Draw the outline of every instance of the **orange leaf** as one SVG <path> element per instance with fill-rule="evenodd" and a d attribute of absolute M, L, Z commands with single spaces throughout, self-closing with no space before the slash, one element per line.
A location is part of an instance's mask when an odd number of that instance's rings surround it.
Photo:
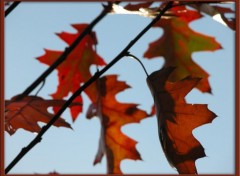
<path fill-rule="evenodd" d="M 201 80 L 198 78 L 194 78 L 188 77 L 179 81 L 174 83 L 166 82 L 173 69 L 172 67 L 169 67 L 153 73 L 147 78 L 147 81 L 154 99 L 158 123 L 159 131 L 159 137 L 162 147 L 167 158 L 170 164 L 177 169 L 180 174 L 196 174 L 197 172 L 195 165 L 195 160 L 205 156 L 204 149 L 200 143 L 195 139 L 192 133 L 193 129 L 210 122 L 217 116 L 207 108 L 207 105 L 203 104 L 187 104 L 184 98 L 198 83 Z"/>
<path fill-rule="evenodd" d="M 121 126 L 131 123 L 137 123 L 149 116 L 146 112 L 142 110 L 137 108 L 137 104 L 127 103 L 121 103 L 116 100 L 115 95 L 129 87 L 125 82 L 118 81 L 116 75 L 110 75 L 102 78 L 98 81 L 98 85 L 99 95 L 98 99 L 95 103 L 91 104 L 88 110 L 87 118 L 90 118 L 94 116 L 98 116 L 100 118 L 102 126 L 100 142 L 99 143 L 99 148 L 94 164 L 95 164 L 101 161 L 103 155 L 106 154 L 107 158 L 108 166 L 108 174 L 118 174 L 122 173 L 120 169 L 120 162 L 124 159 L 135 159 L 133 160 L 141 159 L 140 155 L 135 147 L 137 142 L 127 136 L 121 132 Z"/>
<path fill-rule="evenodd" d="M 55 99 L 62 99 L 70 93 L 74 93 L 80 86 L 80 84 L 85 82 L 92 77 L 90 70 L 91 65 L 105 65 L 104 61 L 95 51 L 93 46 L 97 44 L 97 40 L 94 31 L 85 36 L 82 40 L 74 50 L 70 53 L 65 61 L 61 65 L 57 67 L 58 73 L 58 78 L 59 84 L 56 92 L 51 96 Z M 87 26 L 87 24 L 76 24 L 72 25 L 78 32 L 74 34 L 64 32 L 57 35 L 69 45 L 73 44 L 72 43 L 77 37 Z M 61 51 L 45 50 L 46 53 L 42 56 L 38 58 L 39 61 L 46 64 L 50 66 L 56 61 L 63 52 Z M 71 108 L 71 112 L 73 120 L 75 120 L 80 112 L 82 112 L 82 107 L 77 106 Z M 91 86 L 85 90 L 90 99 L 94 99 L 96 94 L 95 86 Z M 82 97 L 80 96 L 73 101 L 82 104 Z"/>
<path fill-rule="evenodd" d="M 19 101 L 15 101 L 16 96 L 10 100 L 6 100 L 5 103 L 5 130 L 11 135 L 15 133 L 17 129 L 22 128 L 28 131 L 33 132 L 39 132 L 41 129 L 39 125 L 38 126 L 38 122 L 42 122 L 47 123 L 51 120 L 54 115 L 54 114 L 49 113 L 47 109 L 50 107 L 60 107 L 66 102 L 63 100 L 45 100 L 39 97 L 35 96 L 27 96 L 22 99 Z M 70 124 L 66 123 L 64 119 L 60 118 L 52 125 L 58 127 L 62 126 L 63 127 L 71 128 Z M 76 105 L 76 103 L 74 103 L 70 106 Z"/>
<path fill-rule="evenodd" d="M 194 77 L 203 78 L 198 82 L 197 88 L 203 92 L 212 92 L 208 80 L 209 74 L 204 70 L 197 64 L 193 61 L 191 56 L 193 52 L 202 51 L 214 51 L 221 48 L 221 45 L 212 37 L 207 36 L 194 31 L 189 27 L 189 22 L 200 18 L 201 16 L 197 11 L 187 10 L 184 6 L 172 8 L 171 10 L 175 17 L 170 18 L 166 19 L 166 18 L 159 20 L 155 27 L 160 27 L 164 29 L 164 34 L 157 40 L 151 43 L 150 44 L 148 49 L 143 56 L 147 58 L 152 58 L 156 57 L 163 56 L 165 60 L 165 67 L 172 66 L 177 67 L 170 76 L 169 80 L 173 82 L 180 80 L 190 75 Z"/>

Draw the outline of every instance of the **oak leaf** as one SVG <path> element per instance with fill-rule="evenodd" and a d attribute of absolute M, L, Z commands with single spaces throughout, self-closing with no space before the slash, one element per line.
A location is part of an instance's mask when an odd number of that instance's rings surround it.
<path fill-rule="evenodd" d="M 57 67 L 58 75 L 58 82 L 59 82 L 57 90 L 54 94 L 50 95 L 55 99 L 62 99 L 70 93 L 74 93 L 80 86 L 80 84 L 85 82 L 93 76 L 90 72 L 90 67 L 93 65 L 97 65 L 101 66 L 105 64 L 104 60 L 96 53 L 94 47 L 97 43 L 96 36 L 94 32 L 90 32 L 89 34 L 85 36 L 73 51 L 71 52 L 63 63 Z M 71 45 L 81 32 L 86 28 L 88 24 L 75 24 L 71 25 L 77 30 L 77 33 L 70 34 L 72 33 L 63 32 L 57 35 L 64 41 L 69 45 Z M 61 51 L 55 51 L 46 49 L 45 54 L 37 59 L 41 62 L 50 66 L 56 61 L 63 52 Z M 82 112 L 82 106 L 71 107 L 71 114 L 74 121 L 80 112 Z M 95 86 L 91 86 L 85 90 L 90 99 L 94 99 L 96 94 Z M 82 104 L 82 97 L 80 96 L 73 101 Z"/>
<path fill-rule="evenodd" d="M 189 27 L 189 23 L 194 20 L 198 19 L 202 16 L 199 12 L 191 10 L 186 9 L 185 6 L 175 7 L 170 10 L 174 16 L 170 18 L 164 18 L 160 20 L 156 23 L 154 27 L 159 27 L 163 29 L 163 35 L 158 39 L 150 44 L 148 50 L 144 53 L 144 57 L 151 59 L 156 57 L 163 56 L 165 60 L 165 67 L 172 66 L 177 67 L 170 76 L 169 80 L 174 82 L 182 79 L 190 75 L 196 77 L 203 78 L 198 82 L 197 88 L 203 92 L 207 92 L 211 93 L 211 89 L 208 80 L 209 74 L 193 61 L 191 56 L 193 52 L 204 51 L 214 51 L 221 48 L 221 45 L 212 37 L 201 34 L 193 30 Z"/>
<path fill-rule="evenodd" d="M 90 105 L 87 114 L 87 118 L 91 118 L 95 116 L 99 116 L 102 125 L 100 141 L 99 142 L 99 147 L 94 164 L 100 163 L 104 154 L 107 158 L 108 172 L 110 174 L 121 174 L 120 163 L 123 159 L 141 160 L 140 154 L 135 147 L 137 142 L 127 136 L 121 131 L 121 127 L 127 124 L 140 122 L 143 119 L 149 116 L 146 112 L 138 108 L 137 109 L 138 104 L 128 103 L 121 103 L 117 101 L 115 95 L 124 90 L 130 87 L 124 82 L 117 80 L 117 75 L 110 75 L 101 78 L 98 81 L 98 85 L 99 95 L 97 101 Z"/>
<path fill-rule="evenodd" d="M 6 100 L 5 103 L 5 130 L 11 135 L 13 135 L 19 128 L 23 128 L 25 130 L 32 132 L 38 132 L 42 129 L 41 128 L 38 124 L 38 122 L 42 122 L 47 123 L 54 117 L 54 114 L 50 113 L 46 110 L 50 107 L 60 107 L 67 101 L 61 100 L 46 100 L 40 97 L 34 96 L 27 96 L 17 101 L 15 100 L 17 96 L 15 96 L 10 100 Z M 57 127 L 64 127 L 71 128 L 70 124 L 65 121 L 64 119 L 60 118 L 53 124 L 53 125 Z M 78 105 L 76 103 L 72 103 L 70 106 Z"/>
<path fill-rule="evenodd" d="M 207 123 L 210 123 L 217 116 L 208 109 L 206 104 L 187 104 L 184 98 L 198 83 L 201 79 L 197 78 L 188 77 L 177 82 L 173 83 L 167 82 L 168 77 L 174 69 L 171 67 L 169 67 L 152 73 L 147 79 L 148 84 L 154 99 L 158 123 L 159 137 L 163 150 L 170 164 L 177 169 L 180 174 L 196 174 L 197 172 L 195 162 L 197 159 L 205 156 L 204 149 L 197 139 L 194 138 L 192 131 L 196 128 Z"/>

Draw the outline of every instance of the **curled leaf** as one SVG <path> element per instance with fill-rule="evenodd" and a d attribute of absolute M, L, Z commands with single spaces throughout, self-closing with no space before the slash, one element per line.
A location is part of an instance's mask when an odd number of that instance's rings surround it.
<path fill-rule="evenodd" d="M 113 4 L 112 11 L 112 13 L 117 14 L 123 14 L 140 15 L 146 17 L 154 17 L 159 13 L 154 11 L 153 11 L 148 8 L 152 3 L 153 2 L 143 2 L 145 3 L 136 4 L 132 4 L 130 3 L 125 6 L 124 7 L 118 4 Z"/>
<path fill-rule="evenodd" d="M 153 73 L 147 78 L 147 82 L 153 96 L 155 104 L 157 118 L 158 122 L 159 138 L 161 144 L 164 152 L 170 164 L 177 169 L 180 174 L 196 174 L 197 170 L 195 164 L 195 162 L 197 159 L 205 156 L 204 149 L 197 139 L 193 136 L 192 131 L 196 128 L 207 123 L 210 123 L 217 116 L 208 109 L 206 104 L 187 104 L 184 98 L 198 83 L 201 79 L 197 78 L 188 77 L 177 82 L 173 83 L 168 82 L 167 80 L 170 74 L 174 71 L 174 67 L 168 67 Z"/>
<path fill-rule="evenodd" d="M 224 7 L 219 6 L 211 5 L 207 3 L 202 3 L 204 4 L 195 4 L 190 6 L 192 7 L 213 17 L 213 19 L 222 24 L 226 26 L 227 26 L 233 30 L 236 30 L 236 21 L 235 17 L 229 17 L 225 14 L 233 14 L 235 13 L 232 9 Z"/>

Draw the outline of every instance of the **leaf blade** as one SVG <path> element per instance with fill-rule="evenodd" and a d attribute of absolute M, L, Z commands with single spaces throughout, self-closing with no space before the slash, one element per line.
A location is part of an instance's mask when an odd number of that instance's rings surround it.
<path fill-rule="evenodd" d="M 117 101 L 115 97 L 117 94 L 129 87 L 125 82 L 118 81 L 116 75 L 109 75 L 100 79 L 98 84 L 99 96 L 96 102 L 91 105 L 90 106 L 87 114 L 87 118 L 91 118 L 94 116 L 99 116 L 102 126 L 98 152 L 95 159 L 94 164 L 100 162 L 103 155 L 106 155 L 107 159 L 108 171 L 109 174 L 122 174 L 120 167 L 120 163 L 123 159 L 127 159 L 140 160 L 141 158 L 140 154 L 136 149 L 137 142 L 126 135 L 121 131 L 121 127 L 130 123 L 139 123 L 143 119 L 149 116 L 146 112 L 138 108 L 137 109 L 137 104 L 129 103 L 122 103 Z"/>
<path fill-rule="evenodd" d="M 5 117 L 5 130 L 11 135 L 13 135 L 19 128 L 23 128 L 25 130 L 32 132 L 39 132 L 41 129 L 39 125 L 38 126 L 38 122 L 48 123 L 54 116 L 54 114 L 50 113 L 46 110 L 50 107 L 56 107 L 56 106 L 60 107 L 66 102 L 63 100 L 44 100 L 43 98 L 35 96 L 27 96 L 22 99 L 18 101 L 15 101 L 16 96 L 10 100 L 6 100 L 5 103 L 5 110 L 6 108 Z M 59 118 L 53 125 L 56 127 L 62 127 L 71 128 L 70 124 L 66 122 L 63 118 Z M 79 105 L 80 104 L 72 103 L 71 106 Z"/>
<path fill-rule="evenodd" d="M 95 65 L 102 66 L 106 64 L 102 57 L 97 54 L 94 47 L 97 43 L 97 39 L 94 32 L 90 32 L 89 34 L 85 36 L 73 51 L 69 54 L 67 58 L 60 66 L 56 68 L 58 72 L 58 81 L 59 83 L 56 92 L 51 95 L 54 99 L 62 99 L 69 95 L 70 93 L 74 93 L 79 87 L 83 83 L 89 80 L 93 76 L 90 72 L 90 66 Z M 64 32 L 57 34 L 57 35 L 70 46 L 77 37 L 89 24 L 74 24 L 72 25 L 77 31 L 77 33 L 73 33 Z M 40 62 L 46 64 L 50 66 L 63 52 L 59 51 L 47 50 L 46 48 L 45 54 L 37 58 Z M 86 93 L 92 101 L 95 97 L 97 91 L 95 90 L 95 86 L 91 86 L 85 90 Z M 82 113 L 82 108 L 78 107 L 71 107 L 71 114 L 74 122 L 81 111 Z M 81 94 L 78 99 L 74 101 L 83 104 Z M 55 108 L 55 113 L 57 110 Z"/>
<path fill-rule="evenodd" d="M 201 158 L 205 156 L 204 149 L 197 139 L 196 140 L 192 134 L 192 130 L 204 124 L 212 122 L 216 115 L 211 111 L 207 107 L 207 105 L 197 104 L 187 104 L 184 98 L 189 92 L 192 89 L 196 86 L 200 80 L 199 78 L 188 77 L 177 82 L 173 83 L 167 82 L 169 75 L 174 71 L 174 67 L 168 67 L 153 73 L 147 78 L 147 82 L 153 96 L 156 110 L 157 120 L 158 120 L 159 138 L 161 145 L 170 165 L 176 168 L 180 174 L 197 174 L 197 170 L 195 164 L 195 159 Z"/>

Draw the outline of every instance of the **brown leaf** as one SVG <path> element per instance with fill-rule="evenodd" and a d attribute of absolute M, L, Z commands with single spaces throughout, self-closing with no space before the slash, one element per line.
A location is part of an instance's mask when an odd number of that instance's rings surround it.
<path fill-rule="evenodd" d="M 44 100 L 43 98 L 35 96 L 27 96 L 22 99 L 18 101 L 15 101 L 16 96 L 10 100 L 6 100 L 5 103 L 5 130 L 11 135 L 12 135 L 18 130 L 16 129 L 22 128 L 28 131 L 33 132 L 39 132 L 41 129 L 39 125 L 38 126 L 38 122 L 42 122 L 47 123 L 51 120 L 54 115 L 55 114 L 49 113 L 47 109 L 50 107 L 60 107 L 67 101 L 61 100 Z M 53 124 L 53 125 L 57 127 L 64 127 L 71 128 L 70 124 L 67 123 L 64 119 L 60 118 Z M 74 103 L 70 106 L 76 105 L 76 103 Z"/>
<path fill-rule="evenodd" d="M 90 72 L 90 67 L 93 65 L 101 65 L 99 66 L 106 65 L 104 61 L 95 51 L 94 47 L 97 43 L 96 36 L 94 32 L 90 32 L 87 36 L 85 36 L 74 50 L 70 53 L 65 61 L 61 65 L 57 67 L 59 84 L 56 92 L 51 96 L 55 99 L 62 99 L 70 93 L 74 93 L 80 86 L 80 84 L 85 82 L 93 76 Z M 72 25 L 77 31 L 77 33 L 71 34 L 72 33 L 63 32 L 57 35 L 69 45 L 71 45 L 78 36 L 87 26 L 87 24 L 76 24 Z M 45 50 L 46 53 L 42 56 L 38 58 L 39 61 L 46 64 L 50 66 L 56 61 L 63 52 L 61 51 Z M 71 113 L 73 121 L 75 120 L 80 112 L 82 112 L 82 106 L 71 107 Z M 91 86 L 85 90 L 86 94 L 88 95 L 90 99 L 94 99 L 96 94 L 95 86 Z M 82 104 L 82 97 L 80 96 L 73 101 Z"/>
<path fill-rule="evenodd" d="M 135 4 L 129 3 L 123 7 L 126 9 L 132 11 L 138 11 L 142 8 L 149 8 L 153 2 L 142 2 L 144 3 L 139 3 Z"/>
<path fill-rule="evenodd" d="M 230 28 L 233 30 L 236 30 L 236 21 L 235 17 L 230 17 L 230 18 L 225 15 L 228 14 L 233 14 L 235 13 L 232 9 L 224 7 L 212 5 L 206 3 L 202 4 L 195 4 L 190 6 L 192 7 L 213 17 L 213 18 L 216 17 L 217 14 L 219 18 L 215 18 L 215 20 L 221 23 L 222 23 L 222 21 Z"/>
<path fill-rule="evenodd" d="M 97 116 L 100 118 L 102 126 L 100 139 L 99 144 L 99 149 L 95 159 L 94 164 L 100 162 L 105 153 L 107 157 L 108 173 L 111 174 L 121 174 L 120 166 L 120 162 L 124 159 L 132 159 L 134 160 L 141 159 L 140 155 L 134 146 L 138 143 L 121 132 L 121 127 L 127 124 L 133 123 L 137 123 L 149 116 L 146 112 L 138 108 L 137 109 L 137 104 L 127 103 L 121 103 L 116 100 L 115 95 L 129 87 L 125 82 L 118 81 L 116 75 L 109 75 L 111 76 L 106 76 L 100 79 L 98 83 L 99 96 L 97 101 L 90 106 L 87 114 L 87 118 L 92 118 L 93 116 Z"/>
<path fill-rule="evenodd" d="M 167 158 L 170 164 L 177 169 L 180 174 L 196 174 L 197 172 L 195 162 L 197 159 L 205 156 L 204 149 L 197 139 L 194 138 L 192 131 L 196 128 L 207 123 L 210 123 L 217 116 L 208 109 L 206 104 L 187 104 L 184 98 L 198 83 L 201 79 L 197 78 L 188 77 L 177 82 L 173 83 L 167 82 L 168 76 L 174 71 L 173 67 L 167 67 L 169 68 L 164 68 L 151 74 L 147 79 L 148 84 L 154 99 L 158 123 L 159 133 L 159 137 L 162 147 Z"/>

